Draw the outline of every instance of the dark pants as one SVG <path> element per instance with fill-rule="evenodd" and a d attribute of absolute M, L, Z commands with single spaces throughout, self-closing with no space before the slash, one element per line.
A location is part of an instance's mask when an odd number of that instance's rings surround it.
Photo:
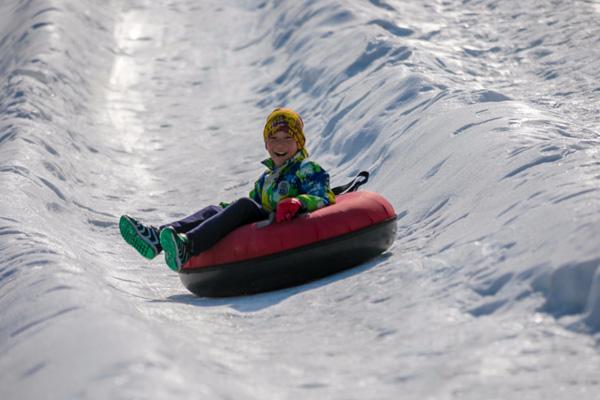
<path fill-rule="evenodd" d="M 241 198 L 225 208 L 217 206 L 209 206 L 181 220 L 160 227 L 172 226 L 177 233 L 185 233 L 191 244 L 191 254 L 196 255 L 210 248 L 229 233 L 239 227 L 243 225 L 263 220 L 268 218 L 268 214 L 260 205 L 250 198 Z"/>

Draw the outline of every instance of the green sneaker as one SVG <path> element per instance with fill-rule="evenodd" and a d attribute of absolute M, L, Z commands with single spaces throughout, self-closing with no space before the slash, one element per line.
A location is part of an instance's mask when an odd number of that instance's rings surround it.
<path fill-rule="evenodd" d="M 125 241 L 133 247 L 144 257 L 148 259 L 152 259 L 158 255 L 162 250 L 159 238 L 159 231 L 156 227 L 143 225 L 133 218 L 124 214 L 120 219 L 119 224 L 120 232 Z"/>
<path fill-rule="evenodd" d="M 179 272 L 184 264 L 190 259 L 190 245 L 189 240 L 185 234 L 178 234 L 172 227 L 168 227 L 161 230 L 160 235 L 160 243 L 165 253 L 165 260 L 170 269 L 174 271 Z"/>

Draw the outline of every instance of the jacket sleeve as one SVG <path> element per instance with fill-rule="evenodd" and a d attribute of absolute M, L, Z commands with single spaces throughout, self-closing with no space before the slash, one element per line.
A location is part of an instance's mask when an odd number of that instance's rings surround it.
<path fill-rule="evenodd" d="M 255 201 L 259 204 L 262 204 L 261 194 L 266 174 L 264 172 L 255 183 L 253 188 L 250 192 L 248 197 Z"/>
<path fill-rule="evenodd" d="M 297 196 L 306 211 L 311 212 L 318 209 L 335 203 L 335 196 L 330 188 L 329 175 L 325 170 L 316 163 L 311 161 L 303 162 L 296 174 L 300 181 L 301 185 L 301 194 Z"/>

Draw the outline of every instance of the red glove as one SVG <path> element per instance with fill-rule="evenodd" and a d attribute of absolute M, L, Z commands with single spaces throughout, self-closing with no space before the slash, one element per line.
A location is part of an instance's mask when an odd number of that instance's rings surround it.
<path fill-rule="evenodd" d="M 277 206 L 275 219 L 277 223 L 285 221 L 291 221 L 296 215 L 302 207 L 302 203 L 296 198 L 287 198 L 279 202 Z"/>

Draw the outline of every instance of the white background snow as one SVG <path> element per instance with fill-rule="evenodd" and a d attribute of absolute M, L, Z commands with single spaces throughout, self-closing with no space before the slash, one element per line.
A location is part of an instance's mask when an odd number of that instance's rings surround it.
<path fill-rule="evenodd" d="M 600 5 L 597 1 L 399 0 L 203 0 L 4 0 L 0 1 L 0 399 L 594 399 L 600 396 L 600 93 Z M 210 299 L 191 296 L 160 258 L 148 263 L 121 240 L 116 222 L 126 212 L 148 223 L 165 223 L 210 204 L 245 196 L 262 169 L 259 161 L 266 157 L 261 134 L 265 116 L 282 104 L 303 114 L 311 157 L 328 169 L 336 186 L 364 168 L 373 175 L 365 189 L 384 194 L 399 213 L 397 239 L 390 251 L 359 268 L 299 287 L 247 297 Z"/>

